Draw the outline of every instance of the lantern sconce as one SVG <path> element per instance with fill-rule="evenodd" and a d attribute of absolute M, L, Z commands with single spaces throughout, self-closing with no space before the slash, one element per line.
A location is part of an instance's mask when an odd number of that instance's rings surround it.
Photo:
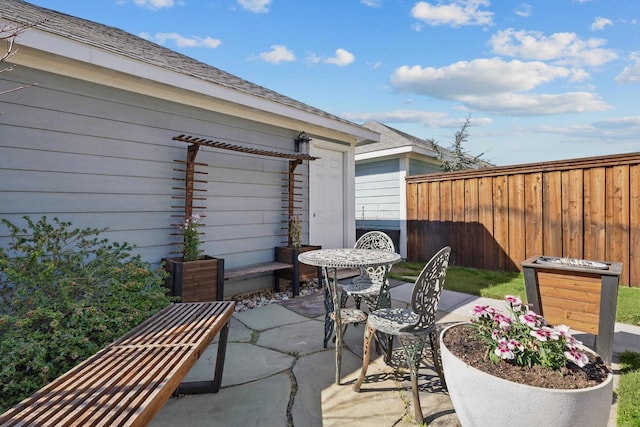
<path fill-rule="evenodd" d="M 304 154 L 308 154 L 309 150 L 309 143 L 312 139 L 308 137 L 306 133 L 303 131 L 299 133 L 299 134 L 294 141 L 295 143 L 295 152 Z"/>

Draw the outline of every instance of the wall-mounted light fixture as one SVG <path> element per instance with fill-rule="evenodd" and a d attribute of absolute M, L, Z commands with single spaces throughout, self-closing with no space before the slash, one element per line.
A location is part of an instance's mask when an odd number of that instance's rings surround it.
<path fill-rule="evenodd" d="M 297 137 L 294 141 L 295 143 L 295 152 L 304 154 L 308 154 L 309 150 L 309 143 L 312 139 L 308 137 L 306 133 L 303 130 Z"/>

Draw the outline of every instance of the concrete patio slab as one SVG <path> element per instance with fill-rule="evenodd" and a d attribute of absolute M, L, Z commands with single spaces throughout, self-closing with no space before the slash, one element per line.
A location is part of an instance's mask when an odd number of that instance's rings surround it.
<path fill-rule="evenodd" d="M 291 378 L 288 373 L 283 373 L 238 386 L 225 388 L 216 394 L 202 394 L 170 399 L 149 425 L 153 427 L 200 426 L 234 427 L 245 426 L 261 426 L 268 427 L 288 425 L 287 414 L 287 407 L 292 386 Z"/>
<path fill-rule="evenodd" d="M 248 343 L 237 343 L 229 342 L 227 346 L 222 386 L 242 384 L 271 376 L 277 373 L 285 371 L 291 367 L 294 358 L 284 353 L 272 350 Z M 211 344 L 185 378 L 185 381 L 211 380 L 213 376 L 218 344 Z"/>
<path fill-rule="evenodd" d="M 255 309 L 251 309 L 243 312 L 239 312 L 234 315 L 238 320 L 251 329 L 259 331 L 269 329 L 275 327 L 302 322 L 308 319 L 287 309 L 280 304 L 269 304 Z"/>
<path fill-rule="evenodd" d="M 324 323 L 316 320 L 308 320 L 296 324 L 286 325 L 261 332 L 256 344 L 268 348 L 276 349 L 287 354 L 304 355 L 325 350 L 323 349 L 322 337 L 324 333 Z"/>

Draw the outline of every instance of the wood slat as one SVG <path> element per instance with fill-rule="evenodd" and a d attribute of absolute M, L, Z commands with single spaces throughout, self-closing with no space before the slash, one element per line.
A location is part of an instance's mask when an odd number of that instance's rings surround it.
<path fill-rule="evenodd" d="M 635 165 L 630 167 L 630 182 L 629 186 L 630 190 L 630 207 L 629 211 L 630 215 L 629 222 L 630 226 L 629 255 L 629 283 L 640 283 L 640 165 Z"/>
<path fill-rule="evenodd" d="M 486 269 L 491 269 L 492 264 L 496 258 L 496 254 L 494 240 L 493 201 L 493 186 L 491 177 L 487 177 L 478 179 L 478 221 L 481 227 L 480 234 L 481 241 L 477 243 L 482 246 L 479 254 L 478 267 Z"/>
<path fill-rule="evenodd" d="M 512 264 L 515 268 L 519 268 L 520 262 L 526 258 L 525 241 L 525 208 L 524 175 L 518 174 L 508 177 L 509 193 L 509 210 L 508 215 L 509 227 L 509 252 L 508 254 Z"/>
<path fill-rule="evenodd" d="M 598 324 L 599 318 L 597 316 L 571 311 L 572 310 L 553 308 L 545 308 L 543 314 L 551 326 L 554 325 L 564 324 L 570 326 L 571 328 L 579 331 L 596 335 L 598 334 Z"/>
<path fill-rule="evenodd" d="M 542 215 L 543 221 L 541 229 L 542 231 L 542 252 L 538 252 L 550 256 L 562 256 L 563 235 L 562 231 L 563 221 L 563 216 L 557 213 L 563 212 L 562 200 L 562 191 L 557 191 L 561 186 L 562 174 L 558 171 L 543 174 L 542 193 Z"/>
<path fill-rule="evenodd" d="M 264 263 L 254 264 L 235 268 L 227 269 L 225 267 L 224 278 L 226 280 L 236 278 L 253 274 L 257 274 L 287 269 L 292 269 L 294 265 L 280 262 L 266 262 Z"/>
<path fill-rule="evenodd" d="M 525 254 L 526 258 L 543 253 L 543 207 L 542 174 L 539 173 L 525 175 L 525 243 Z"/>
<path fill-rule="evenodd" d="M 481 248 L 478 242 L 482 242 L 482 236 L 480 228 L 478 225 L 479 215 L 478 188 L 478 178 L 465 180 L 465 199 L 464 203 L 465 223 L 465 233 L 467 241 L 467 249 L 465 253 L 465 265 L 472 267 L 479 267 L 477 255 L 479 255 Z"/>

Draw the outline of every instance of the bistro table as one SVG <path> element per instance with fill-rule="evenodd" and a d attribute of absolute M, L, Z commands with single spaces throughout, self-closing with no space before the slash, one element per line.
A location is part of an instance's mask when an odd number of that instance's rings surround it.
<path fill-rule="evenodd" d="M 338 293 L 337 274 L 338 269 L 345 269 L 365 267 L 374 267 L 396 263 L 401 260 L 400 254 L 384 250 L 344 248 L 342 249 L 322 249 L 304 252 L 298 256 L 299 262 L 309 265 L 321 267 L 323 275 L 323 285 L 325 292 L 325 334 L 324 341 L 325 347 L 334 329 L 335 330 L 336 340 L 336 384 L 340 384 L 341 357 L 342 337 L 343 332 L 340 305 L 341 298 Z M 386 276 L 383 280 L 383 288 L 381 292 L 385 291 L 384 287 L 387 286 Z M 333 314 L 334 320 L 330 319 Z"/>

